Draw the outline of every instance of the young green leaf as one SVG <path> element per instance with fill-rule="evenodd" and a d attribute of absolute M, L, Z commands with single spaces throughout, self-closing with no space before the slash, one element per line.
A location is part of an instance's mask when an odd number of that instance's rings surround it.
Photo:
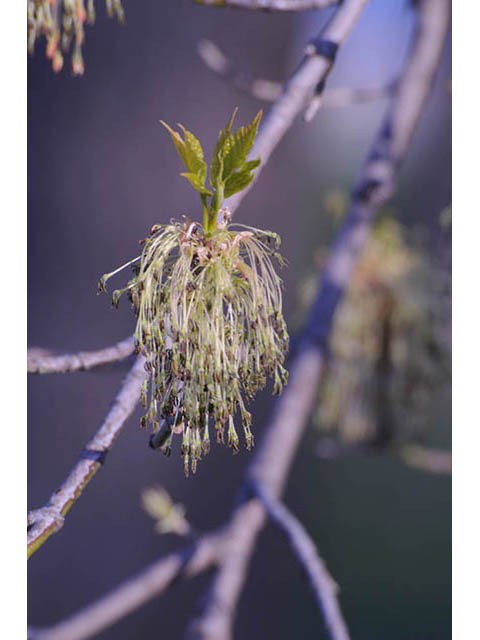
<path fill-rule="evenodd" d="M 180 123 L 178 125 L 184 133 L 185 145 L 191 166 L 191 171 L 199 177 L 202 183 L 205 182 L 207 167 L 204 157 L 203 150 L 199 141 L 192 133 L 187 130 Z"/>
<path fill-rule="evenodd" d="M 181 135 L 170 127 L 164 121 L 160 121 L 163 126 L 167 129 L 183 162 L 189 173 L 196 175 L 203 186 L 205 181 L 207 170 L 207 166 L 204 160 L 203 150 L 199 141 L 193 134 L 185 129 L 182 125 L 178 125 L 183 131 L 185 139 L 182 139 Z"/>
<path fill-rule="evenodd" d="M 247 169 L 250 171 L 255 169 L 261 164 L 261 160 L 262 159 L 258 158 L 254 160 L 252 160 L 247 162 L 243 165 L 242 170 Z"/>
<path fill-rule="evenodd" d="M 231 174 L 236 170 L 242 168 L 253 145 L 262 115 L 260 110 L 250 124 L 241 127 L 234 133 L 232 141 L 226 140 L 228 144 L 228 150 L 226 144 L 224 144 L 224 149 L 222 153 L 224 162 L 222 178 L 225 182 Z"/>
<path fill-rule="evenodd" d="M 217 146 L 213 156 L 210 168 L 210 185 L 216 189 L 220 188 L 219 187 L 219 182 L 222 182 L 223 164 L 223 157 L 221 151 L 222 145 L 218 151 L 217 150 L 220 144 L 223 145 L 225 138 L 221 136 L 225 132 L 222 130 L 219 135 Z"/>
<path fill-rule="evenodd" d="M 254 178 L 255 174 L 251 173 L 249 169 L 244 169 L 244 170 L 236 172 L 230 175 L 227 179 L 225 183 L 224 193 L 224 197 L 227 198 L 240 191 L 246 188 Z"/>
<path fill-rule="evenodd" d="M 220 130 L 215 149 L 213 155 L 210 170 L 210 183 L 212 187 L 217 188 L 219 179 L 222 180 L 223 166 L 223 157 L 233 144 L 233 138 L 231 131 L 236 114 L 238 110 L 236 106 L 229 120 L 225 129 Z"/>
<path fill-rule="evenodd" d="M 192 173 L 181 173 L 180 175 L 188 180 L 195 190 L 196 189 L 201 194 L 209 196 L 213 195 L 212 191 L 205 187 L 203 183 L 196 174 Z"/>
<path fill-rule="evenodd" d="M 227 124 L 226 130 L 228 133 L 231 132 L 231 128 L 232 130 L 234 120 L 238 111 L 238 107 L 235 107 L 233 112 L 232 113 Z"/>

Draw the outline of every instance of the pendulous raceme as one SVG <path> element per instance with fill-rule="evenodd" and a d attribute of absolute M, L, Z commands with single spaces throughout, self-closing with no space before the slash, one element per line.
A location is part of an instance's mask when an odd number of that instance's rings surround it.
<path fill-rule="evenodd" d="M 182 434 L 181 451 L 187 476 L 190 467 L 195 473 L 198 461 L 210 450 L 210 430 L 214 430 L 217 442 L 227 444 L 235 453 L 240 449 L 235 421 L 241 420 L 246 448 L 252 449 L 251 415 L 245 405 L 273 376 L 275 393 L 280 393 L 289 376 L 283 366 L 288 344 L 288 335 L 282 312 L 281 282 L 272 262 L 284 263 L 278 252 L 280 240 L 277 234 L 230 222 L 229 210 L 218 208 L 224 196 L 252 181 L 252 165 L 258 166 L 258 161 L 247 162 L 246 158 L 252 146 L 261 114 L 252 123 L 232 134 L 233 115 L 225 131 L 221 131 L 210 170 L 210 181 L 215 191 L 205 188 L 206 170 L 200 145 L 184 128 L 185 140 L 169 129 L 189 172 L 188 179 L 200 192 L 204 213 L 203 224 L 186 219 L 154 226 L 139 257 L 100 279 L 100 289 L 104 290 L 107 280 L 125 267 L 133 266 L 134 276 L 124 288 L 113 292 L 113 304 L 117 306 L 121 296 L 127 294 L 137 317 L 135 340 L 137 350 L 145 356 L 149 378 L 142 389 L 142 402 L 147 411 L 142 420 L 142 426 L 150 425 L 155 433 L 162 428 L 163 437 L 160 448 L 169 456 L 175 434 Z"/>

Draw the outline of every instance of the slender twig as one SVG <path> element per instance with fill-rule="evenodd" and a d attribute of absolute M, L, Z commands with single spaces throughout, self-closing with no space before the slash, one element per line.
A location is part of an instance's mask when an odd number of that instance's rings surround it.
<path fill-rule="evenodd" d="M 274 81 L 259 77 L 236 68 L 214 42 L 205 39 L 198 42 L 198 52 L 206 66 L 232 85 L 253 97 L 265 102 L 275 102 L 280 96 L 284 87 L 283 83 Z M 322 107 L 327 108 L 339 108 L 361 103 L 369 102 L 389 97 L 395 89 L 396 83 L 392 82 L 387 85 L 379 87 L 346 87 L 326 88 L 322 95 Z"/>
<path fill-rule="evenodd" d="M 228 526 L 197 538 L 194 542 L 173 553 L 161 558 L 133 577 L 125 581 L 101 598 L 62 621 L 48 628 L 30 628 L 28 636 L 30 640 L 84 640 L 91 637 L 114 624 L 119 620 L 170 588 L 180 580 L 191 578 L 219 563 L 227 552 L 227 543 L 236 527 L 244 520 L 248 522 L 252 510 L 258 505 L 258 501 L 250 501 L 239 506 Z"/>
<path fill-rule="evenodd" d="M 28 349 L 27 356 L 27 369 L 29 373 L 36 373 L 40 374 L 53 373 L 63 373 L 88 370 L 98 366 L 110 363 L 124 359 L 131 355 L 134 351 L 134 342 L 133 337 L 129 337 L 111 346 L 97 350 L 68 354 L 54 355 L 44 349 L 34 348 Z"/>
<path fill-rule="evenodd" d="M 314 304 L 299 342 L 297 355 L 290 369 L 291 378 L 286 391 L 276 404 L 273 416 L 265 431 L 265 435 L 248 474 L 277 497 L 281 494 L 296 450 L 307 423 L 322 369 L 324 355 L 335 310 L 348 282 L 359 255 L 366 242 L 374 215 L 392 193 L 394 181 L 428 97 L 439 63 L 449 25 L 450 7 L 449 0 L 422 0 L 418 4 L 418 24 L 409 57 L 400 79 L 397 93 L 372 148 L 357 187 L 353 192 L 351 207 L 332 247 Z M 265 522 L 264 510 L 260 507 L 256 513 L 231 535 L 231 554 L 226 554 L 209 592 L 203 612 L 192 626 L 192 637 L 212 640 L 229 640 L 232 636 L 233 618 L 246 577 L 249 563 L 258 535 Z M 283 131 L 285 125 L 281 121 L 281 114 L 274 108 L 278 117 L 267 130 Z M 263 137 L 259 145 L 270 151 L 275 145 Z M 291 112 L 287 111 L 286 117 L 291 121 Z"/>
<path fill-rule="evenodd" d="M 360 457 L 389 454 L 400 459 L 406 465 L 429 473 L 441 475 L 452 475 L 452 454 L 449 450 L 438 449 L 416 444 L 409 444 L 399 445 L 394 442 L 379 446 L 375 443 L 363 442 L 348 444 L 339 442 L 332 438 L 323 437 L 317 442 L 316 453 L 320 459 L 336 459 L 356 456 Z"/>
<path fill-rule="evenodd" d="M 260 175 L 270 156 L 292 124 L 295 118 L 307 105 L 318 91 L 319 87 L 323 87 L 332 67 L 332 58 L 316 52 L 315 46 L 310 45 L 304 58 L 297 69 L 287 82 L 282 94 L 272 107 L 260 130 L 251 153 L 251 158 L 261 157 L 262 163 L 256 171 L 255 178 L 246 189 L 230 198 L 226 203 L 232 212 L 238 207 L 243 198 L 249 191 Z M 340 47 L 349 35 L 369 0 L 344 0 L 320 34 L 313 42 L 329 43 L 335 47 Z"/>
<path fill-rule="evenodd" d="M 326 276 L 323 280 L 290 368 L 290 383 L 275 405 L 274 413 L 265 430 L 265 435 L 248 470 L 248 482 L 260 482 L 276 499 L 280 496 L 314 401 L 322 368 L 324 351 L 335 308 L 368 233 L 363 232 L 364 221 L 371 218 L 388 196 L 392 183 L 421 113 L 435 75 L 449 22 L 449 0 L 422 0 L 419 4 L 419 23 L 414 44 L 399 85 L 399 90 L 375 144 L 359 183 L 363 188 L 355 191 L 350 212 L 330 254 Z M 266 512 L 259 499 L 248 499 L 236 507 L 226 528 L 217 560 L 220 566 L 210 591 L 206 610 L 193 627 L 199 637 L 228 640 L 231 636 L 234 613 L 247 573 L 257 536 L 266 522 Z M 43 639 L 81 640 L 105 628 L 138 606 L 133 599 L 118 608 L 110 621 L 106 615 L 96 629 L 75 636 L 69 635 L 68 620 L 43 632 Z M 261 144 L 270 154 L 289 125 L 273 121 L 263 133 Z M 141 586 L 144 594 L 140 604 L 159 593 L 144 579 Z M 50 635 L 61 624 L 65 624 L 63 637 Z M 301 109 L 302 100 L 296 100 L 295 114 Z M 275 136 L 275 142 L 268 143 L 268 130 Z M 373 174 L 378 177 L 375 186 L 371 184 Z M 286 116 L 290 123 L 292 118 L 288 108 Z M 384 180 L 390 188 L 380 189 Z M 377 176 L 376 166 L 384 169 Z M 177 564 L 173 578 L 180 571 Z M 282 112 L 277 110 L 277 115 L 280 120 Z M 84 611 L 84 625 L 88 618 Z"/>
<path fill-rule="evenodd" d="M 304 527 L 290 511 L 266 489 L 258 483 L 252 483 L 252 488 L 254 492 L 261 500 L 270 518 L 284 533 L 295 555 L 309 579 L 313 593 L 322 612 L 330 640 L 349 640 L 350 636 L 345 622 L 343 618 L 337 598 L 338 586 L 329 573 L 324 562 L 319 556 L 315 544 Z"/>
<path fill-rule="evenodd" d="M 104 596 L 73 615 L 49 628 L 33 628 L 29 630 L 29 639 L 56 640 L 80 640 L 91 637 L 112 625 L 120 619 L 144 605 L 148 601 L 164 592 L 173 582 L 183 578 L 191 578 L 214 565 L 218 559 L 222 548 L 222 538 L 218 534 L 206 535 L 194 544 L 162 558 L 120 585 Z"/>
<path fill-rule="evenodd" d="M 139 356 L 126 378 L 103 423 L 93 438 L 88 442 L 79 459 L 62 485 L 53 493 L 48 502 L 44 507 L 28 512 L 28 556 L 32 555 L 50 536 L 58 531 L 63 525 L 66 514 L 82 493 L 84 488 L 99 469 L 105 458 L 122 429 L 126 421 L 133 411 L 139 399 L 141 387 L 145 377 L 143 357 Z"/>
<path fill-rule="evenodd" d="M 419 445 L 405 445 L 400 449 L 399 454 L 404 463 L 414 468 L 428 472 L 441 475 L 451 475 L 452 471 L 452 456 L 451 452 L 445 450 L 435 449 Z"/>
<path fill-rule="evenodd" d="M 271 12 L 290 11 L 302 11 L 326 8 L 333 5 L 337 4 L 342 0 L 193 0 L 194 2 L 205 6 L 224 7 Z"/>

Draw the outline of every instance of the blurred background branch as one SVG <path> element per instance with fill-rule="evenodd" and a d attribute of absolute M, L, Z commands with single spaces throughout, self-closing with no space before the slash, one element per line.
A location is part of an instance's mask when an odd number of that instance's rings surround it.
<path fill-rule="evenodd" d="M 447 475 L 451 475 L 452 471 L 452 456 L 450 452 L 419 445 L 405 445 L 400 451 L 400 456 L 406 464 L 417 469 L 433 473 Z"/>
<path fill-rule="evenodd" d="M 215 43 L 209 40 L 201 40 L 198 44 L 198 53 L 207 67 L 231 84 L 256 99 L 266 102 L 274 102 L 281 96 L 284 86 L 281 82 L 277 82 L 256 76 L 241 69 L 236 68 Z M 340 108 L 359 103 L 369 102 L 388 97 L 394 92 L 396 83 L 392 82 L 386 86 L 376 87 L 345 87 L 325 88 L 322 94 L 322 106 L 326 108 Z"/>
<path fill-rule="evenodd" d="M 217 534 L 205 536 L 190 546 L 161 558 L 133 577 L 118 586 L 109 593 L 71 616 L 47 629 L 31 628 L 27 637 L 32 640 L 80 640 L 89 638 L 112 625 L 125 616 L 142 606 L 151 599 L 160 595 L 181 579 L 188 579 L 209 568 L 217 561 L 222 549 L 222 537 Z"/>
<path fill-rule="evenodd" d="M 195 2 L 204 6 L 223 7 L 227 7 L 257 11 L 275 12 L 288 11 L 304 11 L 325 8 L 339 3 L 342 0 L 192 0 Z"/>
<path fill-rule="evenodd" d="M 232 214 L 258 179 L 270 156 L 292 124 L 295 118 L 307 105 L 316 93 L 319 86 L 323 87 L 330 72 L 339 47 L 346 40 L 369 0 L 345 0 L 334 14 L 331 19 L 316 38 L 312 41 L 309 51 L 297 69 L 287 82 L 283 93 L 274 104 L 265 119 L 260 129 L 251 153 L 252 158 L 260 157 L 262 161 L 256 172 L 254 179 L 246 189 L 230 198 L 226 202 Z"/>
<path fill-rule="evenodd" d="M 304 527 L 285 506 L 266 491 L 257 483 L 252 483 L 253 492 L 259 497 L 270 518 L 280 529 L 285 535 L 297 559 L 308 578 L 317 603 L 322 612 L 329 640 L 349 640 L 350 636 L 339 606 L 337 599 L 338 586 L 329 574 L 324 562 L 319 556 L 315 544 Z"/>
<path fill-rule="evenodd" d="M 398 91 L 376 138 L 357 186 L 353 193 L 351 208 L 332 246 L 309 317 L 297 343 L 297 351 L 291 363 L 289 384 L 283 396 L 277 401 L 272 418 L 265 430 L 265 434 L 248 474 L 271 491 L 274 498 L 280 495 L 286 482 L 289 469 L 308 420 L 323 367 L 326 348 L 335 310 L 348 282 L 357 259 L 366 242 L 374 215 L 391 195 L 398 170 L 421 114 L 435 77 L 448 29 L 450 14 L 449 0 L 423 0 L 418 5 L 418 23 L 410 53 L 398 85 Z M 205 603 L 203 614 L 193 623 L 193 637 L 211 640 L 226 640 L 232 637 L 233 618 L 257 538 L 265 523 L 265 513 L 259 504 L 241 530 L 236 530 L 231 541 L 231 553 L 227 554 L 214 579 Z M 273 147 L 264 134 L 258 141 L 252 155 Z M 264 126 L 264 131 L 273 128 L 268 126 L 278 109 L 274 107 Z M 283 127 L 275 122 L 274 131 Z"/>
<path fill-rule="evenodd" d="M 391 446 L 386 449 L 381 449 L 369 443 L 341 444 L 329 438 L 320 438 L 316 448 L 317 455 L 322 459 L 328 460 L 359 456 L 366 457 L 389 453 L 397 457 L 408 466 L 429 473 L 449 476 L 452 472 L 452 455 L 450 451 L 414 444 L 404 445 L 397 447 Z"/>

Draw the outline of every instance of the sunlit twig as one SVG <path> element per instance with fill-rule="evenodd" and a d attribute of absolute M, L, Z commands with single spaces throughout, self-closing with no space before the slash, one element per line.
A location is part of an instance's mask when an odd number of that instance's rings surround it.
<path fill-rule="evenodd" d="M 299 521 L 280 501 L 276 499 L 258 483 L 252 483 L 252 487 L 255 493 L 261 500 L 270 518 L 285 534 L 294 553 L 309 579 L 317 603 L 322 612 L 330 640 L 349 640 L 350 636 L 337 599 L 338 586 L 329 574 L 324 562 L 319 556 L 315 544 L 304 527 Z"/>
<path fill-rule="evenodd" d="M 134 342 L 133 337 L 129 337 L 111 346 L 97 350 L 66 354 L 55 355 L 46 350 L 37 348 L 29 348 L 27 354 L 27 369 L 29 373 L 36 373 L 40 374 L 53 373 L 63 373 L 88 370 L 103 365 L 124 359 L 131 355 L 134 351 Z"/>
<path fill-rule="evenodd" d="M 134 410 L 139 398 L 141 389 L 145 376 L 143 357 L 139 356 L 122 385 L 102 425 L 93 438 L 88 442 L 79 459 L 64 482 L 51 496 L 47 504 L 43 507 L 29 512 L 28 517 L 28 556 L 32 555 L 51 535 L 55 533 L 63 526 L 65 516 L 82 493 L 85 487 L 101 466 L 105 458 L 129 417 Z"/>
<path fill-rule="evenodd" d="M 236 68 L 214 42 L 204 39 L 198 43 L 198 52 L 206 66 L 232 85 L 259 100 L 266 102 L 275 102 L 280 96 L 284 88 L 283 83 L 274 81 L 259 77 Z M 345 87 L 325 88 L 322 94 L 322 106 L 326 108 L 339 108 L 362 103 L 375 101 L 390 96 L 394 90 L 397 83 L 393 82 L 385 86 L 377 87 Z"/>
<path fill-rule="evenodd" d="M 325 349 L 335 309 L 348 282 L 354 266 L 367 237 L 374 215 L 391 195 L 399 166 L 405 154 L 431 88 L 448 29 L 450 4 L 447 0 L 421 0 L 418 4 L 418 26 L 411 51 L 399 83 L 397 92 L 353 193 L 351 208 L 334 243 L 309 317 L 297 343 L 296 353 L 291 363 L 289 385 L 277 402 L 263 439 L 248 470 L 240 501 L 226 526 L 213 535 L 216 543 L 197 566 L 199 571 L 216 564 L 218 568 L 203 609 L 190 628 L 196 638 L 212 640 L 229 640 L 232 636 L 236 607 L 245 582 L 257 538 L 267 519 L 265 506 L 247 490 L 253 481 L 264 488 L 277 501 L 283 490 L 314 401 L 322 369 Z M 192 561 L 196 556 L 195 546 L 188 546 L 184 551 L 160 560 L 132 581 L 134 588 L 130 590 L 130 581 L 81 612 L 34 636 L 50 640 L 80 640 L 99 632 L 163 591 L 186 566 L 182 558 L 190 553 Z M 261 131 L 251 157 L 259 155 L 266 161 L 305 104 L 318 82 L 330 70 L 330 61 L 319 58 L 304 61 L 271 111 Z M 323 36 L 341 42 L 346 37 L 365 4 L 359 0 L 345 0 Z M 168 576 L 159 585 L 150 572 L 168 570 Z M 239 205 L 241 198 L 235 198 L 229 203 L 232 211 Z M 212 538 L 208 536 L 200 540 L 208 545 Z"/>
<path fill-rule="evenodd" d="M 194 2 L 205 6 L 222 7 L 227 7 L 259 11 L 278 12 L 285 11 L 287 12 L 302 11 L 325 8 L 339 3 L 342 0 L 193 0 Z"/>

